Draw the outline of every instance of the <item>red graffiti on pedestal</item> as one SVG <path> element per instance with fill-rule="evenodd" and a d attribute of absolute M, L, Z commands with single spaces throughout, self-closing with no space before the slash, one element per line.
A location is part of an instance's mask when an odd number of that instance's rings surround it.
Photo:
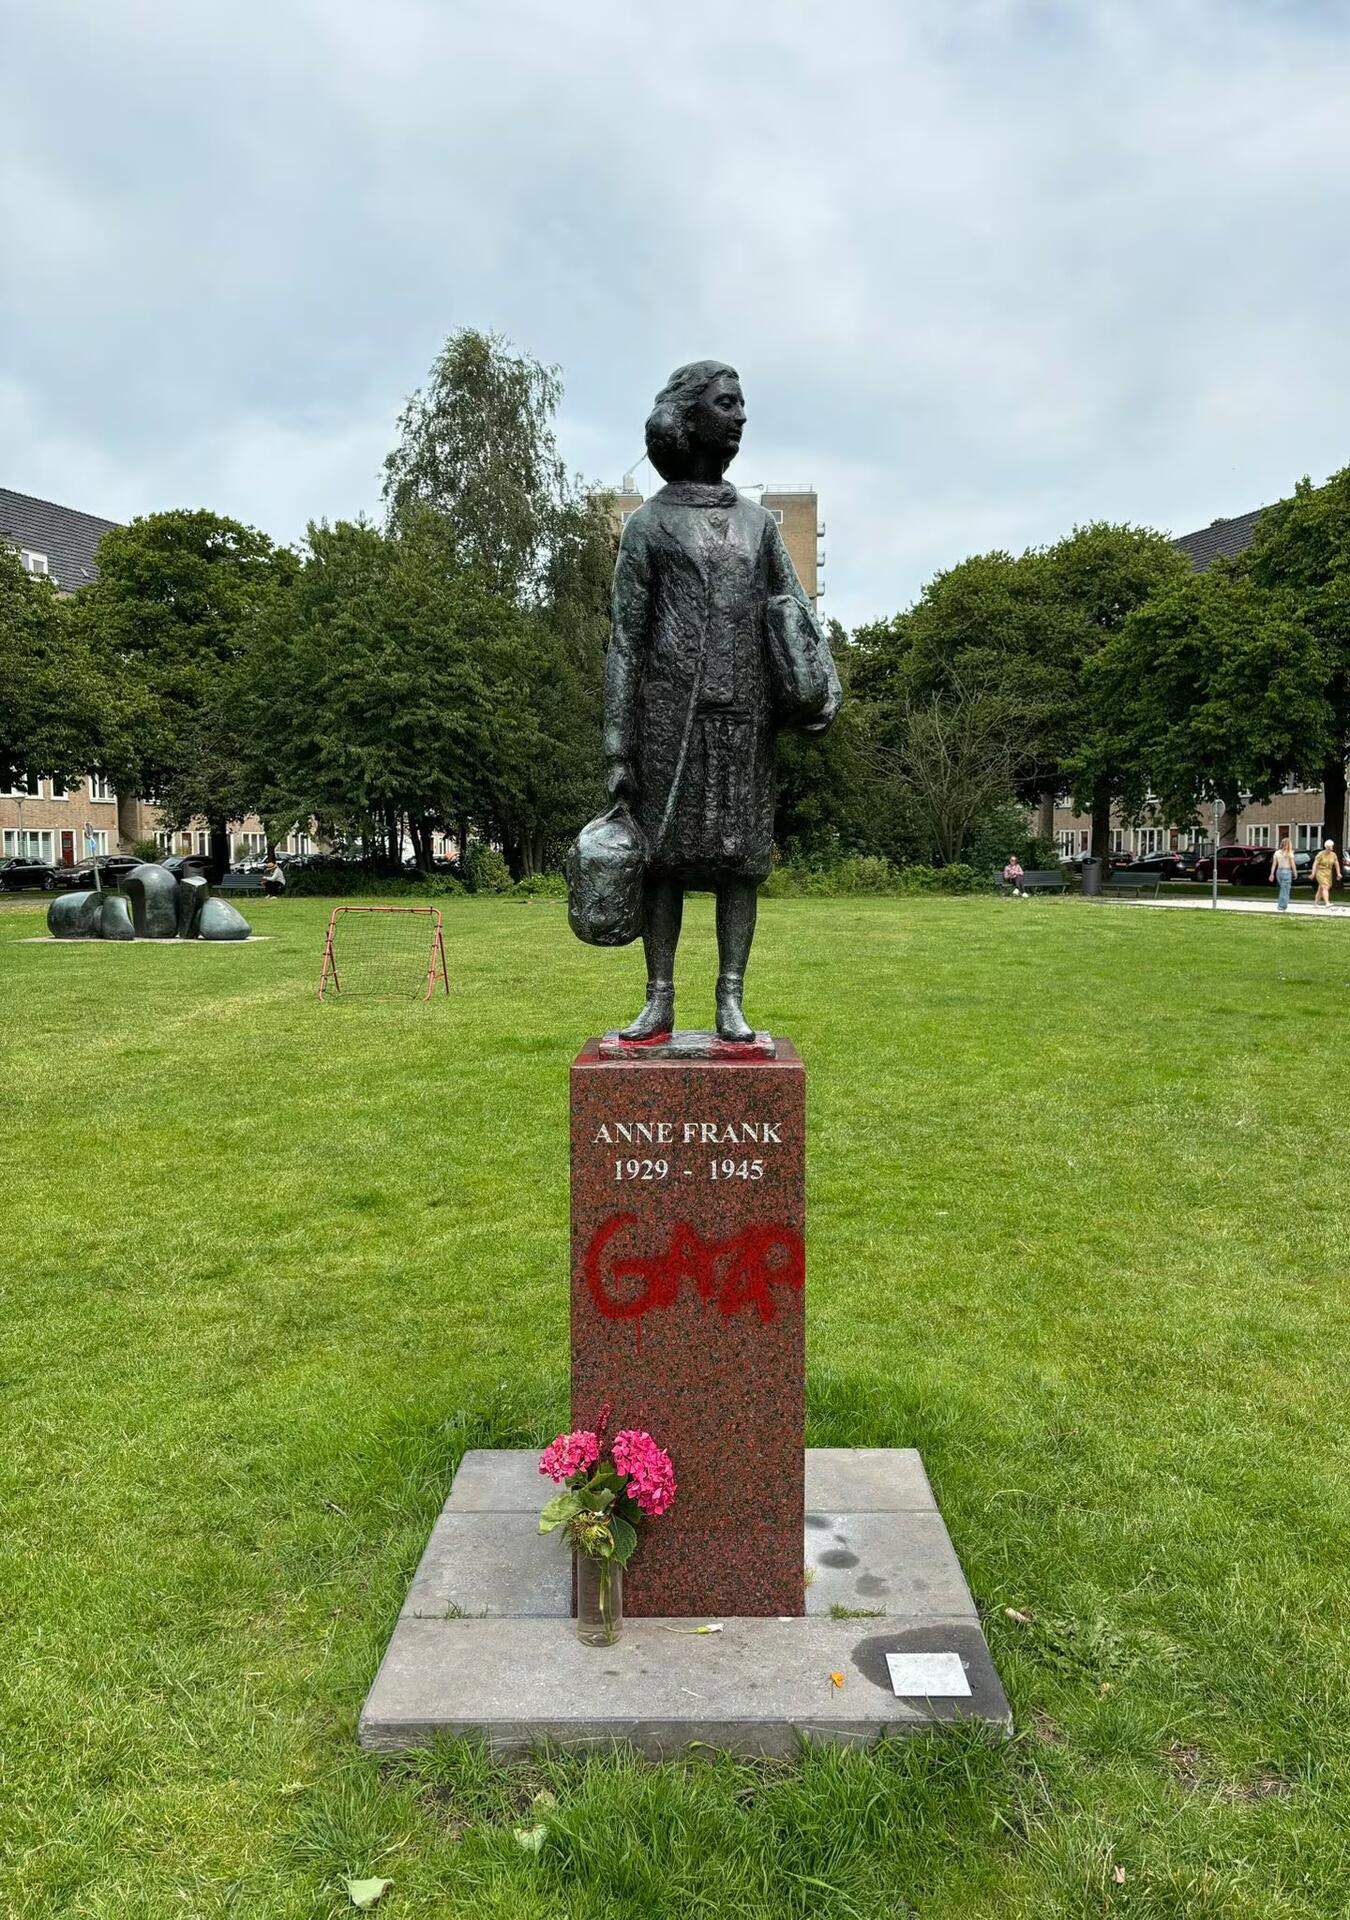
<path fill-rule="evenodd" d="M 786 1225 L 754 1225 L 723 1240 L 704 1240 L 692 1226 L 680 1222 L 672 1230 L 667 1247 L 649 1256 L 610 1250 L 612 1241 L 637 1222 L 636 1213 L 613 1214 L 596 1229 L 585 1256 L 584 1273 L 593 1304 L 605 1318 L 642 1320 L 647 1314 L 672 1306 L 685 1282 L 692 1284 L 703 1302 L 714 1302 L 725 1319 L 752 1307 L 766 1325 L 774 1319 L 780 1306 L 776 1288 L 800 1291 L 804 1285 L 804 1248 L 800 1233 Z"/>

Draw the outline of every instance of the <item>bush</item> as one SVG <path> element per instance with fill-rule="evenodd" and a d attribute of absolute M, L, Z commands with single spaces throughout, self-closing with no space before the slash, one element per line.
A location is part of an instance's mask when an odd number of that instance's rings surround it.
<path fill-rule="evenodd" d="M 543 873 L 530 876 L 516 883 L 512 890 L 513 897 L 524 898 L 566 898 L 567 888 L 565 877 L 559 873 Z"/>
<path fill-rule="evenodd" d="M 1012 801 L 992 810 L 977 823 L 966 851 L 968 863 L 979 872 L 1001 874 L 1008 859 L 1015 854 L 1025 870 L 1055 870 L 1061 864 L 1055 840 L 1035 834 L 1028 811 Z"/>
<path fill-rule="evenodd" d="M 505 859 L 499 850 L 486 844 L 476 843 L 468 849 L 463 861 L 467 890 L 472 893 L 506 894 L 512 890 L 512 881 Z"/>
<path fill-rule="evenodd" d="M 967 864 L 953 864 L 940 869 L 918 863 L 897 868 L 880 856 L 850 856 L 823 868 L 792 859 L 776 866 L 761 890 L 768 897 L 841 897 L 871 895 L 899 895 L 931 892 L 964 894 L 990 890 L 993 879 Z"/>
<path fill-rule="evenodd" d="M 940 869 L 916 863 L 901 870 L 898 876 L 900 891 L 907 894 L 932 892 L 954 894 L 968 894 L 991 891 L 995 883 L 991 875 L 979 872 L 974 866 L 964 863 L 953 863 Z"/>
<path fill-rule="evenodd" d="M 366 898 L 374 899 L 438 899 L 465 895 L 465 887 L 451 875 L 402 876 L 374 874 L 360 865 L 335 864 L 331 866 L 303 868 L 287 876 L 286 895 L 296 897 Z"/>
<path fill-rule="evenodd" d="M 130 851 L 139 860 L 146 863 L 157 863 L 163 859 L 165 850 L 152 838 L 143 838 L 133 842 Z"/>

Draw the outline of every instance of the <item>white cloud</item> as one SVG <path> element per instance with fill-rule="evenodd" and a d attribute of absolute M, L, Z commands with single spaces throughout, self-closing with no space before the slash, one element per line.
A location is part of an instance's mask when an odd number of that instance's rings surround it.
<path fill-rule="evenodd" d="M 936 569 L 982 547 L 1052 539 L 1075 522 L 1104 515 L 1184 528 L 1251 506 L 1350 459 L 1350 403 L 1344 378 L 1350 42 L 1331 10 L 1264 9 L 1232 0 L 984 0 L 628 7 L 588 0 L 562 11 L 546 0 L 238 1 L 224 16 L 160 0 L 59 0 L 30 12 L 0 107 L 5 230 L 36 236 L 9 267 L 0 350 L 0 480 L 104 513 L 210 503 L 294 539 L 308 517 L 377 508 L 379 465 L 401 403 L 452 326 L 494 326 L 565 371 L 564 448 L 571 464 L 611 480 L 634 461 L 650 396 L 675 362 L 713 352 L 741 366 L 752 412 L 739 478 L 815 482 L 829 529 L 828 606 L 849 621 L 896 608 Z"/>

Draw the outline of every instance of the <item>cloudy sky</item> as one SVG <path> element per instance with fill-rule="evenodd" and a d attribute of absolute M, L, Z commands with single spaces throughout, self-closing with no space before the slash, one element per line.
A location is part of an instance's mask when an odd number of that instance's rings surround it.
<path fill-rule="evenodd" d="M 740 366 L 751 416 L 736 480 L 816 485 L 827 530 L 826 607 L 849 624 L 906 605 L 932 572 L 972 551 L 1047 542 L 1086 518 L 1135 519 L 1184 532 L 1350 463 L 1350 3 L 1274 0 L 683 0 L 683 4 L 570 0 L 0 0 L 0 277 L 0 483 L 116 518 L 170 506 L 211 506 L 296 541 L 310 518 L 378 511 L 380 466 L 399 410 L 451 328 L 490 327 L 565 373 L 560 442 L 573 468 L 611 482 L 635 462 L 650 397 L 674 363 L 713 354 Z"/>

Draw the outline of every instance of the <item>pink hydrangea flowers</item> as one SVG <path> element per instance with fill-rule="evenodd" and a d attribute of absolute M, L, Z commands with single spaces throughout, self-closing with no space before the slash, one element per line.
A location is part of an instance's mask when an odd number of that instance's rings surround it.
<path fill-rule="evenodd" d="M 594 1432 L 578 1430 L 569 1434 L 559 1435 L 541 1456 L 538 1470 L 560 1484 L 575 1474 L 584 1471 L 598 1461 L 599 1447 L 597 1436 Z"/>
<path fill-rule="evenodd" d="M 607 1450 L 615 1473 L 626 1482 L 622 1490 L 646 1517 L 656 1517 L 668 1511 L 678 1491 L 671 1457 L 645 1431 L 629 1429 L 616 1433 Z M 558 1436 L 544 1451 L 539 1462 L 539 1471 L 561 1485 L 599 1464 L 604 1420 L 599 1431 L 580 1430 Z"/>
<path fill-rule="evenodd" d="M 628 1480 L 626 1491 L 643 1513 L 651 1517 L 659 1516 L 670 1507 L 676 1495 L 676 1481 L 670 1456 L 643 1430 L 622 1430 L 614 1435 L 611 1451 L 616 1470 Z"/>

